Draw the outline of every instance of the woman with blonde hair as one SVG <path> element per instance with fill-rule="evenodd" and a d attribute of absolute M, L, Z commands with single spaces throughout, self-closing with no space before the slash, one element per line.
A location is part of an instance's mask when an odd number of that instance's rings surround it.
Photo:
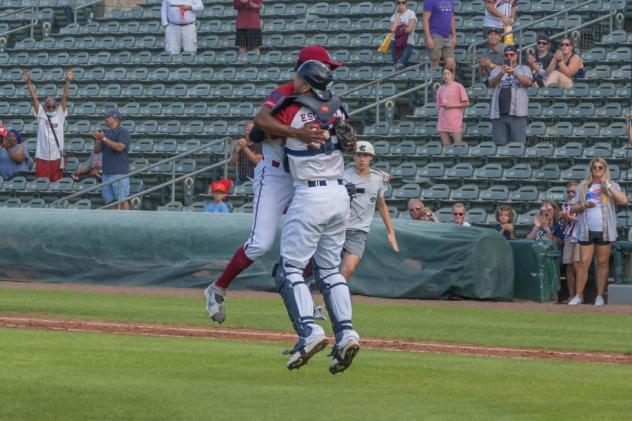
<path fill-rule="evenodd" d="M 569 301 L 569 305 L 577 305 L 583 303 L 584 291 L 588 277 L 588 272 L 594 255 L 597 261 L 597 294 L 595 306 L 605 305 L 603 297 L 608 276 L 610 255 L 612 244 L 617 238 L 616 215 L 615 204 L 624 205 L 628 203 L 628 198 L 617 183 L 612 181 L 606 160 L 599 157 L 591 160 L 586 177 L 577 187 L 577 193 L 572 200 L 573 210 L 578 216 L 574 233 L 580 244 L 580 261 L 577 268 L 576 285 L 576 295 Z"/>

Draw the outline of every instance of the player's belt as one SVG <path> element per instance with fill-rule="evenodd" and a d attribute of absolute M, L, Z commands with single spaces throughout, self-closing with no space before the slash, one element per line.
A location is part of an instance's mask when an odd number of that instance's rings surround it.
<path fill-rule="evenodd" d="M 178 26 L 188 26 L 196 23 L 195 22 L 195 21 L 188 23 L 177 23 L 169 21 L 169 24 L 172 24 Z"/>
<path fill-rule="evenodd" d="M 329 182 L 333 182 L 333 180 L 309 180 L 311 181 L 307 181 L 307 186 L 310 187 L 327 186 Z M 342 179 L 338 179 L 336 184 L 343 185 L 343 183 L 344 183 Z"/>
<path fill-rule="evenodd" d="M 286 154 L 292 156 L 313 156 L 323 154 L 329 154 L 336 150 L 342 150 L 341 145 L 337 143 L 333 143 L 328 141 L 318 149 L 295 150 L 284 147 Z"/>

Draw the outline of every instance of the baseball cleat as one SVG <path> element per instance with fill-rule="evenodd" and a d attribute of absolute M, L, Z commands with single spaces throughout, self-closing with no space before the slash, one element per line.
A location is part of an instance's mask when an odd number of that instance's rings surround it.
<path fill-rule="evenodd" d="M 353 360 L 358 353 L 360 349 L 359 343 L 354 339 L 350 339 L 345 346 L 341 349 L 335 347 L 331 354 L 333 357 L 331 364 L 330 362 L 329 370 L 331 374 L 336 374 L 344 371 L 351 365 Z"/>
<path fill-rule="evenodd" d="M 206 301 L 206 310 L 211 320 L 220 323 L 220 324 L 224 322 L 226 317 L 225 310 L 225 290 L 214 285 L 215 284 L 210 284 L 204 291 L 204 297 Z"/>
<path fill-rule="evenodd" d="M 317 335 L 314 339 L 298 350 L 292 353 L 287 363 L 288 370 L 298 369 L 304 365 L 317 353 L 325 349 L 328 345 L 328 341 L 325 335 Z"/>

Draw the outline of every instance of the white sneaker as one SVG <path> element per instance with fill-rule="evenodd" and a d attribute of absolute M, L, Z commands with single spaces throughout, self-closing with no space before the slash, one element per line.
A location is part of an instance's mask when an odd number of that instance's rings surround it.
<path fill-rule="evenodd" d="M 287 363 L 288 370 L 298 369 L 304 365 L 317 353 L 324 350 L 328 344 L 328 340 L 324 334 L 318 334 L 307 341 L 305 345 L 292 353 Z"/>
<path fill-rule="evenodd" d="M 226 317 L 225 310 L 225 296 L 226 290 L 222 288 L 218 287 L 213 283 L 206 288 L 204 292 L 204 297 L 206 301 L 206 310 L 211 320 L 220 323 L 220 324 L 224 322 Z"/>
<path fill-rule="evenodd" d="M 604 300 L 602 296 L 598 295 L 595 300 L 594 306 L 604 306 L 605 304 Z"/>
<path fill-rule="evenodd" d="M 577 295 L 575 295 L 568 303 L 568 305 L 577 305 L 582 304 L 582 299 Z"/>
<path fill-rule="evenodd" d="M 342 348 L 335 347 L 332 353 L 333 358 L 330 364 L 329 368 L 330 374 L 336 374 L 344 371 L 351 365 L 353 360 L 358 353 L 360 349 L 359 342 L 354 338 L 350 338 Z"/>

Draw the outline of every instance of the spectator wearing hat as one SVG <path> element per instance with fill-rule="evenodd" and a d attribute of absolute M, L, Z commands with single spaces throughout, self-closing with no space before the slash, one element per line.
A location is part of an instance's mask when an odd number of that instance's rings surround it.
<path fill-rule="evenodd" d="M 48 97 L 42 105 L 39 100 L 36 89 L 31 80 L 29 71 L 23 68 L 22 73 L 33 102 L 35 116 L 38 122 L 37 143 L 35 157 L 35 171 L 37 177 L 43 177 L 47 178 L 51 181 L 56 181 L 63 177 L 62 171 L 64 166 L 62 161 L 64 154 L 64 125 L 67 115 L 67 107 L 69 92 L 69 86 L 74 74 L 72 69 L 66 70 L 62 99 L 58 106 L 56 99 Z"/>
<path fill-rule="evenodd" d="M 504 145 L 510 142 L 525 142 L 529 101 L 527 89 L 532 85 L 532 72 L 528 66 L 517 64 L 518 55 L 516 45 L 511 45 L 504 48 L 505 65 L 491 69 L 489 81 L 490 87 L 494 88 L 491 105 L 490 116 L 492 123 L 492 140 L 499 145 Z"/>
<path fill-rule="evenodd" d="M 550 51 L 550 40 L 544 33 L 537 36 L 537 43 L 536 52 L 530 49 L 530 53 L 527 56 L 526 61 L 533 73 L 533 81 L 539 86 L 544 86 L 546 78 L 546 71 L 549 65 L 554 58 L 554 54 Z"/>
<path fill-rule="evenodd" d="M 130 183 L 129 178 L 124 178 L 113 183 L 107 183 L 129 173 L 129 164 L 128 155 L 130 143 L 130 135 L 127 129 L 120 125 L 121 115 L 117 109 L 110 109 L 104 113 L 105 119 L 106 129 L 93 132 L 93 137 L 95 141 L 94 154 L 102 153 L 102 177 L 104 185 L 102 192 L 103 199 L 106 205 L 111 203 L 120 201 L 129 196 L 130 188 Z M 123 201 L 119 207 L 124 210 L 129 210 L 129 205 L 127 201 Z"/>
<path fill-rule="evenodd" d="M 4 125 L 0 125 L 0 176 L 4 181 L 9 180 L 14 177 L 28 171 L 29 154 L 28 153 L 23 145 L 17 143 L 17 138 L 16 133 L 20 133 L 13 130 L 8 132 Z"/>
<path fill-rule="evenodd" d="M 479 62 L 478 66 L 479 74 L 486 85 L 488 82 L 488 76 L 491 70 L 496 67 L 502 66 L 503 62 L 503 54 L 505 45 L 500 42 L 500 30 L 497 28 L 487 28 L 487 43 L 483 52 L 479 57 Z"/>
<path fill-rule="evenodd" d="M 226 183 L 222 180 L 211 183 L 209 191 L 214 197 L 214 202 L 208 204 L 205 210 L 206 213 L 230 213 L 228 206 L 224 202 L 224 201 L 228 193 L 228 187 Z"/>
<path fill-rule="evenodd" d="M 235 182 L 238 185 L 254 178 L 254 170 L 257 164 L 263 159 L 262 150 L 262 144 L 253 142 L 250 138 L 250 134 L 254 123 L 251 121 L 247 121 L 244 127 L 244 137 L 237 139 L 234 143 L 233 151 L 227 163 L 232 166 L 237 166 L 237 176 Z"/>
<path fill-rule="evenodd" d="M 178 54 L 182 51 L 195 53 L 197 50 L 197 31 L 196 24 L 197 16 L 202 14 L 204 7 L 201 0 L 163 0 L 161 7 L 161 23 L 165 31 L 165 51 L 171 54 Z"/>
<path fill-rule="evenodd" d="M 391 16 L 390 20 L 391 24 L 390 28 L 390 32 L 394 34 L 391 44 L 393 66 L 398 70 L 407 66 L 415 43 L 415 28 L 417 24 L 417 18 L 415 12 L 407 7 L 407 0 L 396 0 L 396 12 Z"/>
<path fill-rule="evenodd" d="M 443 59 L 447 68 L 451 69 L 453 73 L 456 71 L 455 49 L 456 43 L 456 22 L 454 14 L 455 0 L 426 0 L 423 5 L 423 28 L 426 42 L 432 66 L 438 66 L 440 59 Z"/>

